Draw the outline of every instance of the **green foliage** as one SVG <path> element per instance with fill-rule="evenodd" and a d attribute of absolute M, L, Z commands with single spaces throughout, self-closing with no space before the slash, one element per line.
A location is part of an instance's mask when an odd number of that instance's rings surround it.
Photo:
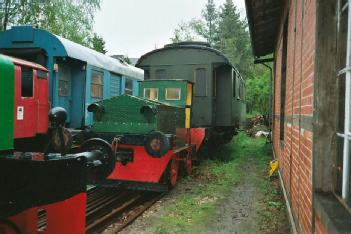
<path fill-rule="evenodd" d="M 249 79 L 253 77 L 252 75 L 254 67 L 253 66 L 253 57 L 251 53 L 251 45 L 246 21 L 240 19 L 240 14 L 237 8 L 233 3 L 232 0 L 226 0 L 220 11 L 219 32 L 219 36 L 220 40 L 217 46 L 229 59 L 239 70 L 245 79 Z"/>
<path fill-rule="evenodd" d="M 200 167 L 193 170 L 193 186 L 189 191 L 181 195 L 176 201 L 166 208 L 165 214 L 159 219 L 156 228 L 155 233 L 201 233 L 211 225 L 216 215 L 218 205 L 228 196 L 230 196 L 230 192 L 233 187 L 240 182 L 243 176 L 246 176 L 244 166 L 248 164 L 255 164 L 260 170 L 260 172 L 266 173 L 266 167 L 271 156 L 271 146 L 266 144 L 264 138 L 256 139 L 250 138 L 243 133 L 239 133 L 235 138 L 233 143 L 224 146 L 216 153 L 216 157 L 224 159 L 215 161 L 209 160 L 203 162 Z M 276 203 L 271 205 L 278 205 Z"/>
<path fill-rule="evenodd" d="M 95 39 L 103 41 L 101 38 L 94 38 L 93 30 L 94 14 L 100 7 L 100 0 L 5 0 L 5 4 L 2 13 L 2 24 L 1 29 L 6 30 L 8 26 L 15 25 L 22 25 L 29 24 L 48 31 L 83 45 L 94 48 L 94 44 Z"/>
<path fill-rule="evenodd" d="M 269 71 L 262 69 L 260 74 L 256 74 L 253 78 L 246 81 L 246 90 L 247 112 L 249 113 L 256 112 L 264 115 L 268 115 L 269 113 L 269 106 L 270 90 L 269 85 L 270 87 L 270 82 Z"/>
<path fill-rule="evenodd" d="M 101 37 L 95 33 L 94 32 L 93 38 L 91 40 L 92 49 L 93 49 L 101 53 L 105 54 L 107 52 L 105 48 L 105 42 L 102 37 Z"/>

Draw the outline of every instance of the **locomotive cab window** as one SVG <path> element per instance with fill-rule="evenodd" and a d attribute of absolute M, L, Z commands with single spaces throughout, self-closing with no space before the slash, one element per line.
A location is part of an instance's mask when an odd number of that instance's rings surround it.
<path fill-rule="evenodd" d="M 180 100 L 181 98 L 181 89 L 179 88 L 166 88 L 166 92 L 165 97 L 166 95 L 165 99 L 168 100 Z"/>
<path fill-rule="evenodd" d="M 126 79 L 125 84 L 125 94 L 129 95 L 133 95 L 133 80 L 130 79 Z"/>
<path fill-rule="evenodd" d="M 91 96 L 94 98 L 102 99 L 103 97 L 103 72 L 97 71 L 92 71 L 91 80 Z"/>
<path fill-rule="evenodd" d="M 146 98 L 150 100 L 158 100 L 158 89 L 156 88 L 144 88 L 144 98 Z"/>
<path fill-rule="evenodd" d="M 21 96 L 24 97 L 33 97 L 33 89 L 34 88 L 33 81 L 33 69 L 25 67 L 21 67 Z"/>
<path fill-rule="evenodd" d="M 47 73 L 43 71 L 39 70 L 38 69 L 37 74 L 38 79 L 45 79 L 46 81 L 47 77 Z"/>
<path fill-rule="evenodd" d="M 206 69 L 204 68 L 197 68 L 195 72 L 195 91 L 194 89 L 195 96 L 206 96 L 207 94 L 206 76 Z"/>

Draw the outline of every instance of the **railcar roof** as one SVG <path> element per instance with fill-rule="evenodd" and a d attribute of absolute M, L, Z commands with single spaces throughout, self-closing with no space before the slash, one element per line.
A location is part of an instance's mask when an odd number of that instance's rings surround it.
<path fill-rule="evenodd" d="M 142 70 L 126 63 L 118 59 L 113 58 L 91 49 L 56 35 L 55 35 L 61 43 L 62 43 L 66 50 L 68 57 L 74 58 L 79 60 L 84 61 L 94 66 L 98 67 L 120 74 L 132 77 L 140 80 L 144 80 L 144 74 Z"/>
<path fill-rule="evenodd" d="M 143 70 L 130 65 L 118 59 L 115 59 L 111 57 L 61 37 L 42 29 L 34 28 L 31 26 L 15 26 L 8 30 L 0 32 L 0 47 L 3 49 L 32 49 L 39 48 L 45 50 L 48 56 L 57 57 L 70 57 L 79 60 L 108 71 L 130 77 L 139 80 L 144 80 L 144 74 Z"/>
<path fill-rule="evenodd" d="M 13 61 L 13 63 L 20 65 L 29 67 L 40 70 L 48 72 L 47 71 L 47 69 L 41 65 L 31 62 L 24 60 L 9 56 L 1 54 L 0 55 L 0 59 L 1 57 L 6 58 L 12 61 Z"/>
<path fill-rule="evenodd" d="M 207 43 L 206 42 L 190 41 L 184 41 L 186 42 L 182 42 L 164 45 L 166 46 L 162 47 L 164 48 L 156 49 L 145 54 L 139 59 L 136 65 L 137 66 L 139 66 L 142 61 L 142 60 L 151 55 L 161 51 L 176 49 L 196 49 L 209 51 L 214 53 L 218 55 L 224 59 L 227 64 L 231 66 L 236 70 L 236 68 L 232 65 L 227 57 L 220 51 L 212 47 Z"/>
<path fill-rule="evenodd" d="M 189 83 L 193 83 L 194 85 L 194 82 L 184 79 L 151 79 L 147 80 L 143 80 L 142 82 L 148 82 L 163 81 L 167 81 L 171 82 L 176 81 L 180 81 Z"/>

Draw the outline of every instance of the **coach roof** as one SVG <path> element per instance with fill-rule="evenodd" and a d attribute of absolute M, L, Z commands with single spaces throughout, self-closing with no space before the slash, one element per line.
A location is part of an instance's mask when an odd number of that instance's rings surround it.
<path fill-rule="evenodd" d="M 112 58 L 108 56 L 86 47 L 41 29 L 34 28 L 31 26 L 16 26 L 8 30 L 0 33 L 0 47 L 3 49 L 28 49 L 39 48 L 45 50 L 48 56 L 57 57 L 68 57 L 76 59 L 97 67 L 119 74 L 131 77 L 142 81 L 144 77 L 143 70 L 130 65 L 120 60 Z"/>

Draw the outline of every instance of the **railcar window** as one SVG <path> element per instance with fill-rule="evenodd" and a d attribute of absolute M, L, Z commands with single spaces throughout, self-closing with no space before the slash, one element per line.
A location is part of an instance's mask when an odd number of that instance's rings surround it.
<path fill-rule="evenodd" d="M 37 77 L 40 79 L 47 79 L 47 73 L 43 71 L 39 70 L 37 70 Z"/>
<path fill-rule="evenodd" d="M 21 67 L 21 96 L 24 97 L 33 97 L 33 87 L 34 89 L 33 82 L 33 69 L 25 67 Z"/>
<path fill-rule="evenodd" d="M 239 94 L 240 100 L 243 100 L 243 92 L 242 81 L 240 81 L 239 86 Z"/>
<path fill-rule="evenodd" d="M 160 69 L 156 70 L 156 79 L 166 79 L 166 70 L 164 69 Z"/>
<path fill-rule="evenodd" d="M 158 100 L 158 89 L 156 88 L 144 88 L 144 98 L 146 98 L 150 100 Z"/>
<path fill-rule="evenodd" d="M 236 82 L 237 76 L 235 71 L 233 71 L 232 80 L 232 90 L 233 96 L 235 99 L 236 95 Z"/>
<path fill-rule="evenodd" d="M 181 89 L 179 88 L 166 88 L 166 92 L 165 96 L 166 95 L 165 99 L 168 100 L 180 100 L 181 98 Z"/>
<path fill-rule="evenodd" d="M 206 77 L 206 69 L 204 68 L 197 68 L 195 74 L 195 88 L 194 92 L 195 96 L 207 96 L 207 92 Z"/>
<path fill-rule="evenodd" d="M 125 94 L 132 95 L 133 95 L 133 80 L 130 79 L 126 79 L 125 84 Z"/>
<path fill-rule="evenodd" d="M 144 72 L 144 79 L 146 80 L 150 79 L 150 71 L 145 69 Z"/>
<path fill-rule="evenodd" d="M 213 80 L 213 97 L 216 97 L 217 95 L 217 73 L 215 70 Z"/>
<path fill-rule="evenodd" d="M 97 71 L 92 70 L 91 81 L 91 95 L 93 98 L 102 99 L 103 97 L 103 72 Z"/>

